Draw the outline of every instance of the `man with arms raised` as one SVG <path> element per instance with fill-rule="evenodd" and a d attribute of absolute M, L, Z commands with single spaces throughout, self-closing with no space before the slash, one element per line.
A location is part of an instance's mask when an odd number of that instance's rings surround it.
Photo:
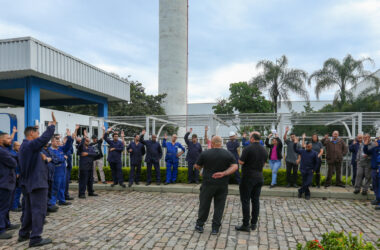
<path fill-rule="evenodd" d="M 19 154 L 21 185 L 25 199 L 25 205 L 23 213 L 22 227 L 19 232 L 19 242 L 30 239 L 29 246 L 31 247 L 40 246 L 52 243 L 51 239 L 42 239 L 41 235 L 43 231 L 43 227 L 47 209 L 48 185 L 48 168 L 45 162 L 46 156 L 41 154 L 41 150 L 49 141 L 52 137 L 55 130 L 56 120 L 52 112 L 52 122 L 49 122 L 47 129 L 40 137 L 38 128 L 34 127 L 27 127 L 24 132 L 25 138 L 21 146 Z"/>
<path fill-rule="evenodd" d="M 212 223 L 212 234 L 214 235 L 218 234 L 220 228 L 228 191 L 228 186 L 229 176 L 237 171 L 238 167 L 235 157 L 231 153 L 224 149 L 222 149 L 222 138 L 219 136 L 214 136 L 211 141 L 212 143 L 212 149 L 203 152 L 199 157 L 195 166 L 199 171 L 203 167 L 203 176 L 202 185 L 200 191 L 200 202 L 198 215 L 195 230 L 202 234 L 204 230 L 203 228 L 204 224 L 207 220 L 212 200 L 214 200 L 214 213 Z"/>

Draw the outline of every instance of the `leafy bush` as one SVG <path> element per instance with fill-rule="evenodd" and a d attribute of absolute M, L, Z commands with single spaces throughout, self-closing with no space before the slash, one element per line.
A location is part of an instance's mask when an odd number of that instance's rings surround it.
<path fill-rule="evenodd" d="M 187 183 L 187 175 L 188 171 L 187 167 L 179 167 L 178 170 L 177 183 Z M 286 169 L 279 169 L 277 176 L 277 182 L 279 186 L 287 186 L 286 177 Z M 272 173 L 270 169 L 263 169 L 264 180 L 264 184 L 270 186 Z M 112 181 L 111 168 L 106 166 L 103 168 L 105 175 L 106 181 Z M 71 173 L 71 180 L 78 180 L 78 167 L 74 166 Z M 141 172 L 141 176 L 140 181 L 146 181 L 147 173 L 147 168 L 142 166 Z M 124 167 L 122 168 L 124 179 L 128 180 L 129 176 L 130 168 L 128 167 Z M 166 181 L 166 170 L 165 166 L 160 168 L 161 177 L 161 181 Z M 230 180 L 231 185 L 237 183 L 233 175 L 231 175 Z M 301 174 L 299 172 L 297 182 L 300 186 L 302 182 Z M 156 181 L 155 180 L 155 173 L 153 168 L 152 171 L 152 182 Z M 325 177 L 321 175 L 321 184 L 325 184 Z M 332 181 L 333 185 L 335 182 L 335 176 L 333 176 Z M 343 176 L 341 181 L 345 182 L 345 177 Z M 313 182 L 315 185 L 315 178 Z M 350 177 L 349 180 L 350 183 Z"/>
<path fill-rule="evenodd" d="M 301 243 L 297 244 L 297 250 L 301 250 L 324 249 L 347 250 L 357 250 L 361 249 L 365 250 L 365 249 L 369 250 L 376 249 L 373 244 L 369 242 L 365 243 L 362 237 L 362 233 L 359 234 L 359 236 L 352 236 L 351 231 L 347 236 L 342 232 L 338 233 L 334 231 L 323 234 L 320 242 L 317 240 L 308 241 L 304 247 Z M 379 247 L 379 244 L 376 246 Z"/>

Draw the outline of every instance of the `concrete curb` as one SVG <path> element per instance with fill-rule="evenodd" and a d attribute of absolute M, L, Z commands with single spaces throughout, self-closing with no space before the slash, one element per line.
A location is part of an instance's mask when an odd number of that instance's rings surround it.
<path fill-rule="evenodd" d="M 159 185 L 153 184 L 146 186 L 144 182 L 139 185 L 134 185 L 131 187 L 122 188 L 120 185 L 112 187 L 110 184 L 94 184 L 94 190 L 117 191 L 125 191 L 129 192 L 133 191 L 142 192 L 149 192 L 172 193 L 189 193 L 200 194 L 200 184 L 181 184 Z M 315 188 L 311 188 L 311 194 L 312 198 L 329 198 L 336 199 L 359 200 L 373 200 L 375 196 L 372 193 L 364 196 L 360 194 L 353 194 L 353 188 L 351 187 L 344 188 L 336 187 L 330 187 L 327 189 L 321 188 L 319 189 Z M 294 198 L 298 196 L 298 192 L 296 188 L 292 188 L 278 187 L 271 189 L 267 186 L 263 186 L 261 194 L 262 196 L 275 197 L 290 197 Z M 239 195 L 239 187 L 236 185 L 229 185 L 229 195 Z M 70 190 L 78 190 L 78 183 L 70 183 Z"/>

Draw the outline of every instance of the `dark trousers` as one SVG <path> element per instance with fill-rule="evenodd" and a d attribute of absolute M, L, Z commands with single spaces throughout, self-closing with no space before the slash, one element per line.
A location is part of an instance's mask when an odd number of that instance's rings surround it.
<path fill-rule="evenodd" d="M 352 162 L 352 177 L 351 182 L 353 186 L 355 183 L 357 172 L 357 164 L 356 160 L 353 164 Z"/>
<path fill-rule="evenodd" d="M 12 208 L 13 209 L 21 208 L 20 197 L 21 199 L 21 188 L 16 186 L 15 190 L 13 195 Z"/>
<path fill-rule="evenodd" d="M 115 185 L 120 184 L 120 185 L 123 184 L 124 180 L 122 170 L 122 166 L 121 162 L 109 162 L 110 164 L 112 175 L 113 181 Z"/>
<path fill-rule="evenodd" d="M 10 227 L 9 212 L 11 206 L 12 200 L 13 191 L 6 189 L 4 189 L 0 188 L 0 234 L 4 233 L 6 230 L 6 229 Z"/>
<path fill-rule="evenodd" d="M 199 171 L 196 169 L 194 167 L 195 162 L 189 161 L 188 162 L 188 181 L 191 182 L 198 182 L 199 180 Z"/>
<path fill-rule="evenodd" d="M 31 191 L 33 192 L 27 193 L 23 192 L 25 199 L 25 207 L 23 213 L 22 227 L 19 232 L 19 236 L 25 238 L 30 237 L 30 244 L 41 242 L 41 235 L 43 231 L 44 222 L 47 210 L 47 200 L 48 188 L 42 188 L 38 189 Z"/>
<path fill-rule="evenodd" d="M 375 194 L 375 198 L 378 202 L 378 205 L 380 205 L 380 171 L 378 172 L 379 171 L 375 169 L 371 169 L 372 185 Z"/>
<path fill-rule="evenodd" d="M 69 184 L 71 179 L 72 163 L 70 162 L 68 162 L 68 165 L 66 169 L 65 187 L 65 194 L 64 192 L 65 198 L 69 198 L 70 197 L 69 192 Z"/>
<path fill-rule="evenodd" d="M 203 226 L 207 219 L 209 215 L 210 208 L 212 200 L 214 200 L 214 211 L 212 223 L 212 229 L 218 229 L 221 225 L 221 221 L 224 211 L 224 209 L 228 192 L 228 185 L 208 185 L 203 183 L 200 189 L 200 203 L 199 207 L 197 225 Z"/>
<path fill-rule="evenodd" d="M 241 183 L 241 179 L 240 175 L 239 168 L 238 169 L 234 174 L 236 182 L 239 184 Z"/>
<path fill-rule="evenodd" d="M 52 197 L 53 189 L 53 179 L 49 179 L 48 182 L 48 207 L 50 207 L 54 205 L 56 204 L 53 204 L 50 202 Z"/>
<path fill-rule="evenodd" d="M 286 169 L 287 183 L 291 185 L 295 185 L 297 181 L 298 169 L 298 165 L 295 163 L 286 162 Z"/>
<path fill-rule="evenodd" d="M 137 164 L 131 164 L 129 179 L 129 184 L 133 184 L 133 182 L 138 183 L 140 181 L 141 169 L 141 163 Z"/>
<path fill-rule="evenodd" d="M 315 171 L 316 181 L 316 185 L 319 186 L 320 186 L 320 181 L 321 177 L 320 173 L 321 165 L 321 160 L 319 157 L 318 160 L 317 169 Z"/>
<path fill-rule="evenodd" d="M 251 224 L 257 224 L 258 220 L 260 206 L 260 202 L 259 200 L 261 192 L 261 189 L 264 183 L 263 177 L 256 177 L 254 178 L 243 178 L 241 183 L 239 187 L 241 203 L 242 203 L 243 223 L 244 226 L 248 226 L 251 218 Z M 250 202 L 252 205 L 252 212 L 250 216 Z"/>
<path fill-rule="evenodd" d="M 147 183 L 151 183 L 152 167 L 153 164 L 155 172 L 156 178 L 156 182 L 159 183 L 160 183 L 160 177 L 161 177 L 159 161 L 157 161 L 149 160 L 147 163 Z"/>
<path fill-rule="evenodd" d="M 331 185 L 332 175 L 333 177 L 334 171 L 336 175 L 336 185 L 342 185 L 341 178 L 341 167 L 342 163 L 340 162 L 336 162 L 334 163 L 328 163 L 328 173 L 325 186 L 326 185 Z"/>
<path fill-rule="evenodd" d="M 93 186 L 93 168 L 89 168 L 91 169 L 84 170 L 80 170 L 79 173 L 79 195 L 85 195 L 86 190 L 86 186 L 87 188 L 88 194 L 92 194 L 94 193 Z"/>
<path fill-rule="evenodd" d="M 301 194 L 305 193 L 305 196 L 310 196 L 310 191 L 309 187 L 311 186 L 313 177 L 313 172 L 309 171 L 311 172 L 303 172 L 301 173 L 302 177 L 302 185 L 299 191 Z"/>

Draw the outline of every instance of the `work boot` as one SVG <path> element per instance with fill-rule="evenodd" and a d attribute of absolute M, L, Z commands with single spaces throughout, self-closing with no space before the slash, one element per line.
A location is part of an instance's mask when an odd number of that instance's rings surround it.
<path fill-rule="evenodd" d="M 78 198 L 83 199 L 85 199 L 87 197 L 83 194 L 82 194 L 78 196 Z"/>
<path fill-rule="evenodd" d="M 6 230 L 8 231 L 18 229 L 20 226 L 20 224 L 11 224 L 10 227 L 9 226 Z"/>
<path fill-rule="evenodd" d="M 30 242 L 29 247 L 36 247 L 45 245 L 53 243 L 52 242 L 52 240 L 48 238 L 44 239 L 41 239 L 41 241 L 36 243 L 31 243 Z"/>
<path fill-rule="evenodd" d="M 357 194 L 361 193 L 360 192 L 360 190 L 356 190 L 352 193 Z"/>
<path fill-rule="evenodd" d="M 74 200 L 74 198 L 69 196 L 66 198 L 64 199 L 66 200 Z"/>
<path fill-rule="evenodd" d="M 257 224 L 251 224 L 251 230 L 253 231 L 257 229 Z"/>
<path fill-rule="evenodd" d="M 362 195 L 365 196 L 369 193 L 366 191 L 362 191 Z"/>
<path fill-rule="evenodd" d="M 94 193 L 89 193 L 88 196 L 98 196 L 98 194 Z"/>
<path fill-rule="evenodd" d="M 11 239 L 12 237 L 12 235 L 5 232 L 4 232 L 0 234 L 0 240 L 5 239 Z"/>
<path fill-rule="evenodd" d="M 250 232 L 251 230 L 249 226 L 247 225 L 248 226 L 244 225 L 239 225 L 241 226 L 235 226 L 235 230 L 240 231 Z"/>
<path fill-rule="evenodd" d="M 58 204 L 61 206 L 67 206 L 73 204 L 70 202 L 65 202 L 67 201 L 63 202 L 59 202 Z"/>
<path fill-rule="evenodd" d="M 17 241 L 19 242 L 23 242 L 28 240 L 31 238 L 29 236 L 25 237 L 19 236 Z"/>

